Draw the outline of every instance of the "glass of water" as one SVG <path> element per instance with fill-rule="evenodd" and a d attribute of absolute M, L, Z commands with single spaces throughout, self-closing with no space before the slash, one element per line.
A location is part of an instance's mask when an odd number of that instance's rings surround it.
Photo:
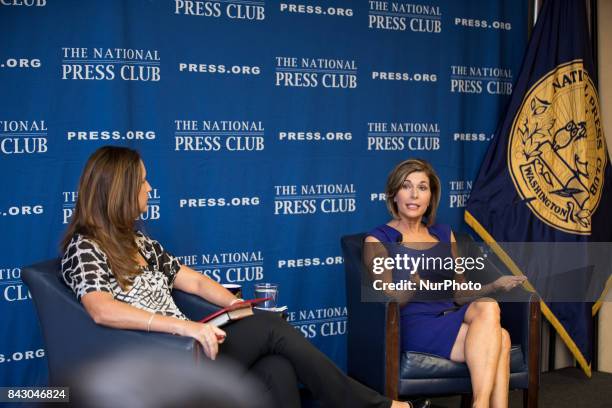
<path fill-rule="evenodd" d="M 256 307 L 264 309 L 272 309 L 277 307 L 278 291 L 278 285 L 271 283 L 256 283 L 254 291 L 255 298 L 271 298 L 264 302 L 260 303 L 255 306 Z"/>

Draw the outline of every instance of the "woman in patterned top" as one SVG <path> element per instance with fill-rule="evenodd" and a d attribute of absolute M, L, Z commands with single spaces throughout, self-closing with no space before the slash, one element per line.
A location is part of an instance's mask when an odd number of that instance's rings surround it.
<path fill-rule="evenodd" d="M 199 342 L 210 359 L 230 359 L 248 369 L 265 383 L 273 401 L 280 407 L 299 407 L 298 379 L 327 407 L 409 407 L 418 405 L 407 402 L 392 401 L 346 376 L 323 354 L 308 342 L 297 330 L 274 314 L 262 313 L 231 323 L 222 330 L 212 325 L 189 321 L 174 303 L 170 294 L 172 287 L 193 294 L 224 308 L 240 300 L 218 283 L 186 266 L 181 264 L 158 243 L 135 229 L 135 220 L 147 207 L 148 194 L 151 188 L 146 178 L 146 169 L 138 153 L 130 148 L 107 146 L 99 149 L 89 158 L 80 180 L 78 197 L 74 213 L 63 242 L 62 274 L 66 283 L 74 292 L 94 321 L 98 324 L 115 328 L 144 330 L 169 333 L 190 337 Z M 428 401 L 420 401 L 419 407 L 428 406 Z"/>

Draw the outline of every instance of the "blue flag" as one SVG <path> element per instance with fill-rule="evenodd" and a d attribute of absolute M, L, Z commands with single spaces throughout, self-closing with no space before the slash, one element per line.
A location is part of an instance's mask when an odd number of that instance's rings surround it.
<path fill-rule="evenodd" d="M 612 176 L 601 120 L 594 68 L 588 34 L 585 3 L 577 0 L 545 1 L 533 32 L 507 112 L 491 143 L 473 187 L 465 214 L 465 221 L 490 245 L 515 274 L 524 273 L 533 281 L 525 267 L 527 260 L 509 256 L 498 243 L 507 242 L 571 242 L 612 241 L 612 207 L 610 183 Z M 542 312 L 555 328 L 587 375 L 591 376 L 592 340 L 592 317 L 598 310 L 606 290 L 605 280 L 597 289 L 599 300 L 588 302 L 541 302 Z M 554 273 L 551 269 L 539 273 Z"/>

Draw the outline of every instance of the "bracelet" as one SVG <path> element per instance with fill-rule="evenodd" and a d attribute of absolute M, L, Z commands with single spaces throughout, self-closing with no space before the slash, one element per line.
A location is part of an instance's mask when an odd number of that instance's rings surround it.
<path fill-rule="evenodd" d="M 154 313 L 152 313 L 147 323 L 147 332 L 150 332 L 151 325 L 153 318 L 157 315 Z"/>
<path fill-rule="evenodd" d="M 243 300 L 245 299 L 237 298 L 233 300 L 232 300 L 230 304 L 230 306 L 234 305 L 236 303 L 245 301 Z"/>

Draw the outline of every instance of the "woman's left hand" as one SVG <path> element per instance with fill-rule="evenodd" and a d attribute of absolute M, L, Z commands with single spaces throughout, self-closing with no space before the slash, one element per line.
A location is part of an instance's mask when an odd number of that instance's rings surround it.
<path fill-rule="evenodd" d="M 191 321 L 181 321 L 180 329 L 177 334 L 183 336 L 190 337 L 198 341 L 202 346 L 206 355 L 212 360 L 215 360 L 219 350 L 219 344 L 224 342 L 226 335 L 224 331 L 215 326 L 210 324 Z"/>
<path fill-rule="evenodd" d="M 528 279 L 524 276 L 520 276 L 509 275 L 503 276 L 494 281 L 492 284 L 495 290 L 502 290 L 507 292 L 515 288 L 520 285 Z"/>

